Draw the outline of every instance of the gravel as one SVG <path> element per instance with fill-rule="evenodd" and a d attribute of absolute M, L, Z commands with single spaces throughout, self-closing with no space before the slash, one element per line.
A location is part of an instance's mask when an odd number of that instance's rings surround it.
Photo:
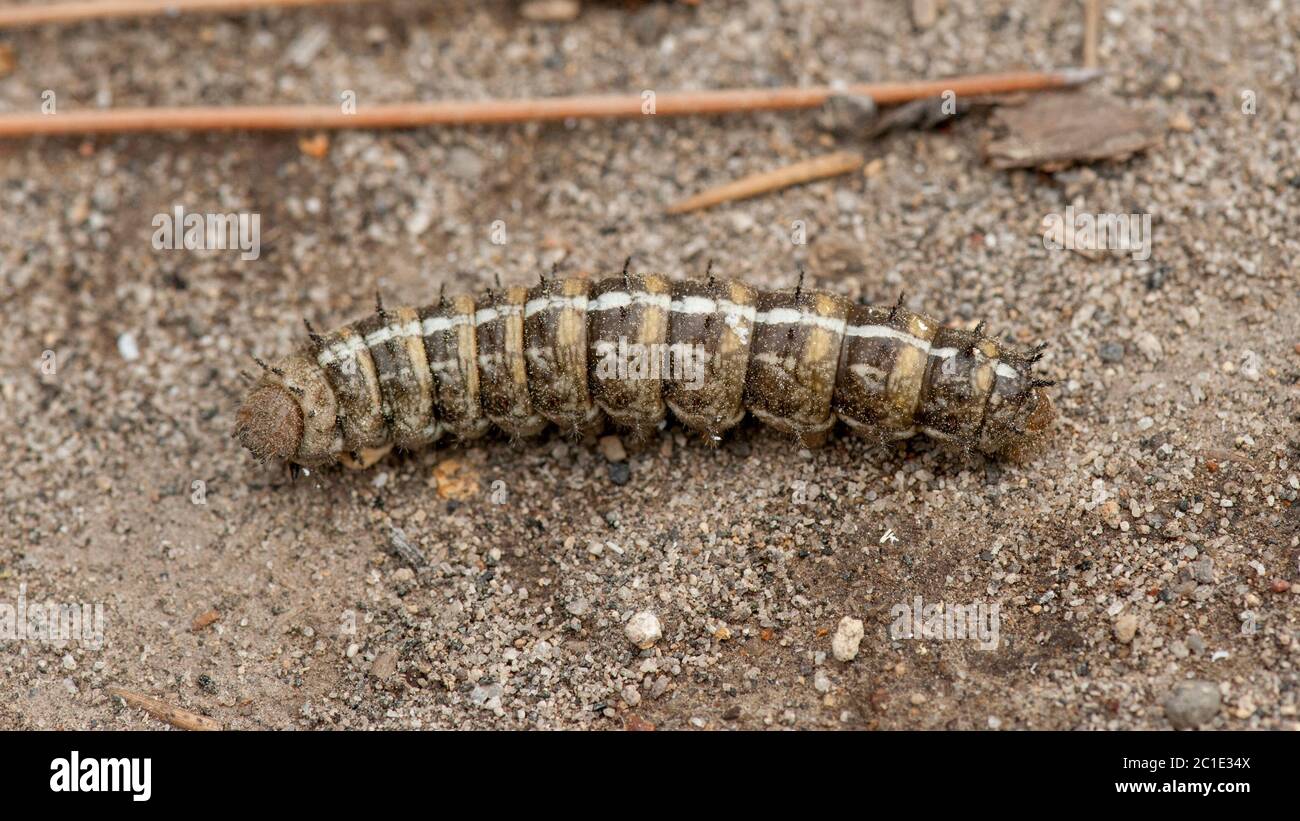
<path fill-rule="evenodd" d="M 633 615 L 624 626 L 624 632 L 630 642 L 642 649 L 648 649 L 656 643 L 662 636 L 662 625 L 657 615 L 649 611 L 642 611 Z"/>
<path fill-rule="evenodd" d="M 861 641 L 864 637 L 864 625 L 862 620 L 846 616 L 840 620 L 831 642 L 832 653 L 836 659 L 842 662 L 848 662 L 857 657 Z"/>
<path fill-rule="evenodd" d="M 1138 621 L 1136 616 L 1130 613 L 1122 615 L 1116 622 L 1114 629 L 1115 636 L 1118 641 L 1125 644 L 1132 642 L 1137 632 L 1138 626 Z"/>
<path fill-rule="evenodd" d="M 1210 722 L 1219 712 L 1221 702 L 1220 689 L 1214 682 L 1201 680 L 1178 682 L 1164 702 L 1165 715 L 1171 725 L 1176 729 L 1189 729 L 1199 727 Z"/>
<path fill-rule="evenodd" d="M 627 460 L 627 453 L 621 440 L 618 436 L 604 436 L 599 439 L 599 449 L 606 460 L 612 463 L 621 462 Z"/>

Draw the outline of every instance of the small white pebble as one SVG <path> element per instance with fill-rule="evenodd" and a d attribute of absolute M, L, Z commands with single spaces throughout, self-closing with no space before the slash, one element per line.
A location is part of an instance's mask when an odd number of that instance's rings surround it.
<path fill-rule="evenodd" d="M 1144 332 L 1137 337 L 1136 344 L 1138 349 L 1150 362 L 1155 363 L 1159 361 L 1163 356 L 1163 348 L 1158 338 L 1150 332 Z"/>
<path fill-rule="evenodd" d="M 130 332 L 124 332 L 117 338 L 117 344 L 120 355 L 128 362 L 133 362 L 139 359 L 140 354 L 137 342 L 134 335 Z"/>
<path fill-rule="evenodd" d="M 642 649 L 647 649 L 662 637 L 662 625 L 657 615 L 649 611 L 641 611 L 632 616 L 625 626 L 625 634 L 632 643 Z"/>
<path fill-rule="evenodd" d="M 861 620 L 845 616 L 847 617 L 842 618 L 832 639 L 832 652 L 835 658 L 842 662 L 852 661 L 858 653 L 860 643 L 864 635 L 864 626 Z"/>

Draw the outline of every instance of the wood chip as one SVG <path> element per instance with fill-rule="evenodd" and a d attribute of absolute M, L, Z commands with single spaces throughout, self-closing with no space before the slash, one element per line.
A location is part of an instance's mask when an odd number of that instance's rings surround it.
<path fill-rule="evenodd" d="M 478 475 L 474 467 L 459 458 L 451 457 L 441 462 L 434 468 L 433 475 L 436 482 L 437 494 L 440 498 L 464 501 L 471 499 L 479 492 L 479 484 Z"/>
<path fill-rule="evenodd" d="M 703 209 L 726 202 L 744 199 L 796 185 L 858 170 L 865 163 L 862 156 L 852 152 L 838 152 L 833 154 L 802 161 L 777 170 L 755 174 L 682 200 L 668 207 L 666 213 L 672 215 Z"/>
<path fill-rule="evenodd" d="M 323 159 L 328 153 L 330 145 L 330 138 L 328 134 L 321 132 L 312 136 L 300 138 L 298 143 L 300 151 L 304 154 L 315 159 Z"/>
<path fill-rule="evenodd" d="M 577 0 L 529 0 L 521 4 L 519 12 L 522 17 L 530 21 L 551 23 L 566 22 L 576 19 L 581 9 L 581 3 Z"/>
<path fill-rule="evenodd" d="M 214 608 L 206 611 L 195 618 L 192 623 L 191 628 L 192 632 L 198 632 L 206 628 L 221 618 L 218 610 Z"/>
<path fill-rule="evenodd" d="M 1126 158 L 1151 146 L 1166 129 L 1161 118 L 1150 113 L 1134 109 L 1116 100 L 1088 94 L 1050 93 L 1035 96 L 1021 107 L 996 109 L 992 125 L 1004 133 L 985 147 L 986 158 L 997 169 L 1033 167 L 1048 171 L 1060 170 L 1074 164 Z"/>
<path fill-rule="evenodd" d="M 142 709 L 156 718 L 180 729 L 200 731 L 214 731 L 223 729 L 219 722 L 211 718 L 176 707 L 154 698 L 122 687 L 111 686 L 107 688 L 110 695 L 122 698 L 128 705 Z"/>

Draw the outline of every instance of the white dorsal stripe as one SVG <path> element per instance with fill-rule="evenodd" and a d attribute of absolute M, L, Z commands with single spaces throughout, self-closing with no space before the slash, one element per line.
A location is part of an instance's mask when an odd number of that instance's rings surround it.
<path fill-rule="evenodd" d="M 421 334 L 421 326 L 419 320 L 412 320 L 406 324 L 396 323 L 381 327 L 365 336 L 365 344 L 371 347 L 376 347 L 395 339 L 401 339 Z"/>
<path fill-rule="evenodd" d="M 941 358 L 948 358 L 958 353 L 954 347 L 931 349 L 929 342 L 913 335 L 888 326 L 876 325 L 855 326 L 851 325 L 845 329 L 845 335 L 850 337 L 883 338 L 893 339 L 907 343 L 929 353 L 929 355 Z M 1011 379 L 1019 379 L 1023 376 L 1015 367 L 998 360 L 995 365 L 995 373 L 998 378 Z"/>
<path fill-rule="evenodd" d="M 335 362 L 353 358 L 365 348 L 365 340 L 358 336 L 351 336 L 344 340 L 333 344 L 320 352 L 317 358 L 318 364 L 325 367 Z"/>
<path fill-rule="evenodd" d="M 708 297 L 694 296 L 688 296 L 680 299 L 672 300 L 669 309 L 674 313 L 689 315 L 712 314 L 720 311 L 724 313 L 728 324 L 733 324 L 740 319 L 745 319 L 752 323 L 756 316 L 756 308 L 751 305 L 741 305 L 728 300 L 714 300 Z"/>
<path fill-rule="evenodd" d="M 425 319 L 422 325 L 422 332 L 424 336 L 428 336 L 467 324 L 471 321 L 471 316 L 464 314 L 457 314 L 452 316 L 432 316 Z"/>
<path fill-rule="evenodd" d="M 670 309 L 673 313 L 691 314 L 708 314 L 715 313 L 718 309 L 718 303 L 711 298 L 698 296 L 687 296 L 680 299 L 671 300 Z"/>
<path fill-rule="evenodd" d="M 610 291 L 600 295 L 588 305 L 588 310 L 593 312 L 626 307 L 632 304 L 637 298 L 645 295 L 639 292 L 634 294 L 623 291 Z"/>
<path fill-rule="evenodd" d="M 666 294 L 653 294 L 641 291 L 634 292 L 618 291 L 611 291 L 602 294 L 588 304 L 588 311 L 594 312 L 626 307 L 635 304 L 669 310 L 671 302 L 670 297 Z"/>
<path fill-rule="evenodd" d="M 930 348 L 930 342 L 914 335 L 891 327 L 880 325 L 866 325 L 860 326 L 848 325 L 845 331 L 845 336 L 871 338 L 885 338 L 897 340 L 914 346 L 928 352 Z"/>
<path fill-rule="evenodd" d="M 817 314 L 790 308 L 778 308 L 763 312 L 758 312 L 754 318 L 755 323 L 770 324 L 791 324 L 818 327 L 842 335 L 846 328 L 846 320 Z"/>
<path fill-rule="evenodd" d="M 588 310 L 588 296 L 580 295 L 569 297 L 553 295 L 549 297 L 541 297 L 530 300 L 525 304 L 524 315 L 526 319 L 540 312 L 554 308 L 569 308 L 584 311 Z"/>
<path fill-rule="evenodd" d="M 848 325 L 846 321 L 790 308 L 779 308 L 760 313 L 752 306 L 700 296 L 688 296 L 673 301 L 667 294 L 653 294 L 642 291 L 609 291 L 596 298 L 553 296 L 530 300 L 526 306 L 500 305 L 479 309 L 473 315 L 460 313 L 449 316 L 437 316 L 386 325 L 362 337 L 355 335 L 326 347 L 318 354 L 317 363 L 323 367 L 356 357 L 363 349 L 414 336 L 427 336 L 469 324 L 479 325 L 522 313 L 527 317 L 551 308 L 570 308 L 594 312 L 637 304 L 655 307 L 686 315 L 712 314 L 721 310 L 727 323 L 739 332 L 746 330 L 740 320 L 747 320 L 751 323 L 811 325 L 849 337 L 892 339 L 917 347 L 932 357 L 947 359 L 957 355 L 959 349 L 951 347 L 932 348 L 928 341 L 902 330 L 883 325 Z M 995 376 L 1005 379 L 1024 379 L 1021 372 L 1005 362 L 996 361 Z"/>

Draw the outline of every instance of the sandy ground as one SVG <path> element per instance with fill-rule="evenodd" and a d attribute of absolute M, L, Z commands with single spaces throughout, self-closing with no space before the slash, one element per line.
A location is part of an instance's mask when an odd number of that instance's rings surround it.
<path fill-rule="evenodd" d="M 0 143 L 0 285 L 7 343 L 0 347 L 0 443 L 4 448 L 0 602 L 100 603 L 105 613 L 103 644 L 0 639 L 0 728 L 142 728 L 162 725 L 106 694 L 122 685 L 238 728 L 843 728 L 1167 728 L 1164 700 L 1180 680 L 1208 680 L 1222 700 L 1196 723 L 1215 728 L 1297 728 L 1300 566 L 1300 388 L 1298 8 L 1295 4 L 1135 0 L 1104 22 L 1101 90 L 1182 122 L 1144 157 L 1053 174 L 993 171 L 981 160 L 987 117 L 869 143 L 826 136 L 813 114 L 336 135 L 318 158 L 292 135 L 56 139 Z M 886 303 L 905 290 L 911 306 L 959 323 L 985 318 L 1016 342 L 1051 341 L 1045 365 L 1062 418 L 1044 457 L 1022 467 L 967 459 L 924 442 L 882 451 L 843 436 L 814 454 L 751 424 L 714 449 L 674 426 L 630 452 L 626 484 L 594 444 L 556 437 L 392 456 L 366 472 L 330 470 L 291 481 L 285 470 L 256 464 L 228 437 L 245 367 L 293 348 L 305 315 L 324 328 L 369 312 L 377 288 L 393 303 L 428 301 L 444 282 L 452 291 L 530 280 L 556 262 L 563 273 L 607 274 L 631 254 L 640 268 L 697 276 L 711 257 L 722 274 L 789 288 L 800 264 L 824 287 Z M 361 101 L 892 79 L 1077 63 L 1082 24 L 1074 2 L 952 0 L 933 28 L 917 32 L 902 2 L 725 3 L 591 8 L 568 26 L 523 23 L 506 4 L 396 2 L 361 8 L 89 25 L 0 35 L 15 64 L 0 81 L 0 110 L 36 109 L 46 88 L 66 107 L 334 100 L 351 88 Z M 835 148 L 861 149 L 871 161 L 865 172 L 680 219 L 660 217 L 663 204 L 707 186 Z M 1045 250 L 1039 222 L 1072 204 L 1080 211 L 1152 214 L 1151 258 Z M 226 251 L 155 251 L 152 219 L 180 204 L 190 211 L 260 213 L 263 249 L 255 262 Z M 890 638 L 894 615 L 916 601 L 999 606 L 999 642 Z M 640 610 L 656 613 L 664 635 L 647 651 L 629 642 L 623 624 Z M 844 616 L 865 622 L 856 659 L 835 660 L 831 640 Z M 388 548 L 394 526 L 428 559 L 415 569 Z M 790 243 L 795 220 L 806 222 L 807 245 Z M 509 242 L 489 239 L 499 219 Z"/>

